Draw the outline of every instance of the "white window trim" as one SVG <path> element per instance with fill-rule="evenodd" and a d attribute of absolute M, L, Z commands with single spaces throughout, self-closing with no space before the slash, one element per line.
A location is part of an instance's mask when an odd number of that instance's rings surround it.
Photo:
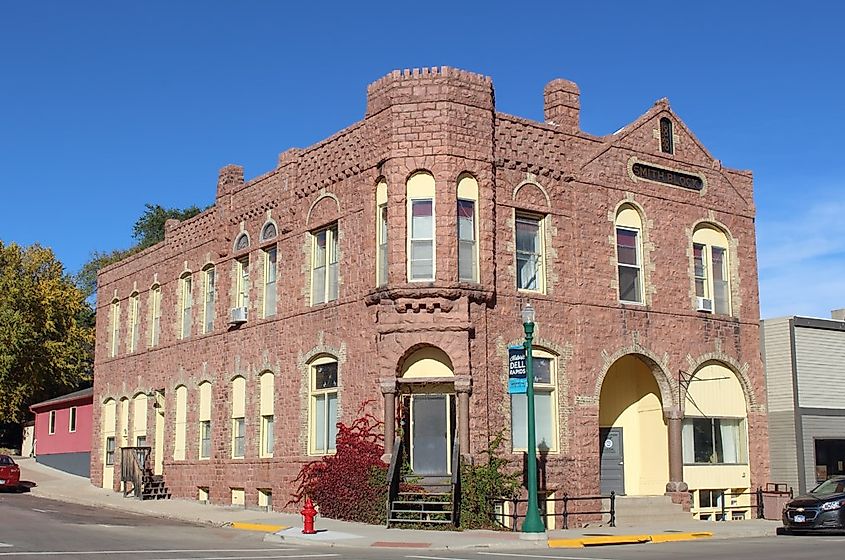
<path fill-rule="evenodd" d="M 56 430 L 56 421 L 57 417 L 56 410 L 50 410 L 48 417 L 48 435 L 54 435 Z"/>
<path fill-rule="evenodd" d="M 187 339 L 191 337 L 191 333 L 193 329 L 193 280 L 191 272 L 185 272 L 180 278 L 181 297 L 180 298 L 180 339 Z M 189 323 L 186 326 L 186 317 Z"/>
<path fill-rule="evenodd" d="M 110 303 L 111 323 L 110 357 L 117 357 L 119 350 L 120 304 L 119 300 L 115 299 Z"/>
<path fill-rule="evenodd" d="M 312 456 L 319 456 L 332 455 L 336 453 L 336 449 L 326 449 L 320 450 L 316 449 L 315 445 L 317 437 L 315 416 L 316 406 L 316 398 L 320 396 L 324 396 L 326 400 L 326 414 L 328 414 L 328 395 L 334 393 L 337 401 L 337 410 L 340 411 L 339 387 L 340 389 L 340 371 L 339 362 L 334 357 L 324 356 L 314 360 L 308 364 L 309 374 L 308 437 L 308 454 Z M 315 389 L 316 373 L 316 366 L 322 365 L 332 363 L 337 364 L 338 370 L 337 386 L 327 389 Z M 325 426 L 327 430 L 337 428 L 334 426 L 330 426 L 326 421 Z"/>
<path fill-rule="evenodd" d="M 407 256 L 406 273 L 408 282 L 430 282 L 435 281 L 437 273 L 437 237 L 436 218 L 437 214 L 435 197 L 433 196 L 425 196 L 409 197 L 407 202 L 406 215 L 407 225 L 406 246 Z M 412 267 L 411 253 L 412 254 L 412 241 L 425 241 L 430 239 L 432 243 L 432 273 L 430 277 L 413 279 L 411 271 Z M 412 237 L 412 215 L 413 201 L 430 201 L 432 206 L 432 211 L 431 215 L 432 223 L 432 237 L 416 239 Z"/>
<path fill-rule="evenodd" d="M 697 297 L 703 297 L 711 300 L 713 308 L 713 313 L 722 315 L 733 316 L 732 285 L 732 280 L 730 272 L 731 255 L 728 247 L 711 243 L 706 241 L 696 241 L 694 237 L 693 244 L 693 291 Z M 723 273 L 727 286 L 726 301 L 727 311 L 717 311 L 716 307 L 713 250 L 718 249 L 723 251 Z M 694 247 L 697 245 L 701 246 L 702 250 L 704 290 L 704 296 L 699 296 L 695 291 L 695 283 L 700 277 L 695 275 L 695 254 Z"/>
<path fill-rule="evenodd" d="M 69 433 L 74 433 L 77 431 L 78 417 L 78 408 L 75 406 L 69 408 L 68 429 Z"/>
<path fill-rule="evenodd" d="M 479 201 L 475 199 L 463 197 L 458 197 L 456 204 L 456 211 L 460 201 L 473 203 L 473 247 L 472 251 L 473 269 L 473 274 L 474 278 L 470 279 L 464 279 L 460 278 L 460 246 L 461 240 L 459 231 L 457 232 L 458 254 L 458 277 L 459 281 L 464 282 L 476 283 L 480 282 L 479 236 Z M 458 228 L 461 226 L 458 223 Z"/>
<path fill-rule="evenodd" d="M 232 434 L 231 457 L 234 459 L 241 459 L 245 458 L 246 452 L 246 426 L 245 417 L 233 417 L 231 425 L 232 429 Z M 243 452 L 239 456 L 237 453 L 237 447 L 236 443 L 238 438 L 237 426 L 239 422 L 243 422 L 243 443 Z"/>
<path fill-rule="evenodd" d="M 546 278 L 547 274 L 546 268 L 547 264 L 546 253 L 547 255 L 546 238 L 546 222 L 549 215 L 544 215 L 525 211 L 515 210 L 514 217 L 514 257 L 515 283 L 518 292 L 546 294 L 547 286 Z M 520 219 L 525 220 L 530 220 L 538 222 L 538 231 L 540 250 L 539 268 L 540 268 L 537 280 L 538 285 L 537 289 L 532 289 L 519 287 L 519 277 L 517 239 L 517 223 Z"/>
<path fill-rule="evenodd" d="M 532 358 L 551 359 L 551 378 L 549 384 L 534 384 L 535 395 L 539 391 L 545 393 L 552 393 L 551 401 L 552 436 L 554 445 L 547 450 L 549 454 L 560 454 L 560 428 L 559 407 L 558 403 L 559 399 L 559 389 L 558 377 L 559 357 L 545 350 L 538 348 L 532 348 Z M 527 448 L 513 447 L 513 435 L 511 435 L 511 444 L 513 453 L 527 452 Z M 510 410 L 510 414 L 513 414 L 512 404 L 509 401 Z"/>
<path fill-rule="evenodd" d="M 216 296 L 216 285 L 217 281 L 215 268 L 212 264 L 203 268 L 203 289 L 202 304 L 203 308 L 202 327 L 203 334 L 208 334 L 214 331 L 214 327 Z M 209 303 L 211 307 L 211 316 L 209 321 Z M 209 282 L 210 278 L 214 278 L 213 282 Z"/>
<path fill-rule="evenodd" d="M 278 288 L 277 284 L 278 278 L 278 247 L 274 244 L 264 248 L 262 252 L 263 256 L 263 282 L 262 305 L 262 317 L 265 318 L 276 315 L 278 306 Z M 275 263 L 271 266 L 276 269 L 272 271 L 275 273 L 274 278 L 272 284 L 274 307 L 271 314 L 268 315 L 267 299 L 267 295 L 271 288 L 268 280 L 271 267 L 270 256 L 271 252 L 275 252 Z"/>
<path fill-rule="evenodd" d="M 249 255 L 244 255 L 235 259 L 235 303 L 234 307 L 238 308 L 243 307 L 249 307 L 249 283 L 250 279 L 249 270 L 250 262 Z"/>
<path fill-rule="evenodd" d="M 644 284 L 642 254 L 642 233 L 641 229 L 627 226 L 616 225 L 614 233 L 618 230 L 630 231 L 636 233 L 636 250 L 637 266 L 631 265 L 620 262 L 618 251 L 618 241 L 614 239 L 616 250 L 617 272 L 617 278 L 619 274 L 618 268 L 620 267 L 637 270 L 637 275 L 639 288 L 638 293 L 639 301 L 633 300 L 626 300 L 622 298 L 622 291 L 621 281 L 618 281 L 618 298 L 621 303 L 633 305 L 644 305 Z"/>
<path fill-rule="evenodd" d="M 311 253 L 309 270 L 310 294 L 310 305 L 313 306 L 327 304 L 338 299 L 340 290 L 339 282 L 340 278 L 339 269 L 339 227 L 337 221 L 327 226 L 311 232 Z M 324 272 L 323 271 L 324 278 L 322 299 L 319 302 L 315 297 L 314 274 L 316 267 L 317 241 L 319 234 L 326 232 L 326 242 Z M 334 263 L 337 274 L 336 282 L 337 294 L 331 298 L 330 281 L 332 274 L 331 270 Z"/>
<path fill-rule="evenodd" d="M 156 284 L 151 287 L 150 294 L 150 334 L 149 343 L 151 348 L 158 346 L 160 339 L 161 302 L 161 288 L 159 284 Z"/>

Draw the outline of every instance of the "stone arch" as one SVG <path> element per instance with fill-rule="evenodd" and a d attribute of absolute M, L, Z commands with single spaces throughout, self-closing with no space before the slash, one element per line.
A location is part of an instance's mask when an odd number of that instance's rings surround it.
<path fill-rule="evenodd" d="M 426 343 L 419 343 L 411 346 L 402 354 L 396 364 L 395 376 L 399 378 L 403 377 L 409 373 L 415 364 L 424 361 L 437 361 L 445 368 L 437 368 L 445 374 L 438 377 L 454 377 L 454 364 L 449 354 L 437 345 Z M 449 374 L 444 373 L 447 368 L 449 370 Z M 411 378 L 418 376 L 412 374 Z"/>
<path fill-rule="evenodd" d="M 235 238 L 233 245 L 233 252 L 242 252 L 248 250 L 251 244 L 251 241 L 249 235 L 246 231 L 241 231 Z"/>
<path fill-rule="evenodd" d="M 306 222 L 307 226 L 311 226 L 312 222 L 318 225 L 324 224 L 336 219 L 340 209 L 339 199 L 332 193 L 322 193 L 310 206 L 307 215 Z"/>
<path fill-rule="evenodd" d="M 515 187 L 512 192 L 512 199 L 516 202 L 519 195 L 522 190 L 527 187 L 525 194 L 521 195 L 534 206 L 544 206 L 549 207 L 551 206 L 550 197 L 547 190 L 540 184 L 536 181 L 530 180 L 524 180 Z M 542 195 L 544 203 L 538 201 L 539 195 Z"/>
<path fill-rule="evenodd" d="M 762 407 L 757 396 L 754 391 L 752 382 L 748 376 L 749 365 L 748 362 L 741 364 L 734 358 L 726 354 L 717 348 L 715 351 L 703 354 L 695 358 L 688 356 L 687 359 L 690 366 L 690 378 L 694 377 L 695 373 L 708 364 L 717 364 L 725 367 L 735 375 L 742 389 L 746 402 L 748 413 L 757 412 L 761 411 Z M 682 413 L 685 412 L 685 407 L 686 398 L 679 399 Z"/>
<path fill-rule="evenodd" d="M 649 366 L 660 391 L 663 408 L 666 410 L 680 406 L 676 397 L 675 385 L 668 371 L 668 355 L 661 359 L 653 352 L 635 342 L 630 346 L 618 349 L 613 355 L 603 354 L 603 364 L 600 372 L 596 379 L 593 395 L 596 403 L 600 402 L 601 389 L 604 381 L 612 366 L 621 358 L 628 355 L 632 355 L 640 359 Z"/>

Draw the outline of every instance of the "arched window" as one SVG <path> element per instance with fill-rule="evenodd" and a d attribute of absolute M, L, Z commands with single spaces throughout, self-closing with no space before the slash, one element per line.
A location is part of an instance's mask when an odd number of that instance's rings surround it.
<path fill-rule="evenodd" d="M 211 457 L 212 441 L 212 427 L 211 423 L 212 417 L 211 409 L 212 393 L 212 384 L 206 381 L 199 384 L 199 459 L 208 459 Z"/>
<path fill-rule="evenodd" d="M 134 445 L 138 447 L 143 447 L 147 445 L 147 405 L 148 399 L 146 393 L 139 393 L 134 396 L 132 404 L 133 430 L 132 436 L 134 440 Z"/>
<path fill-rule="evenodd" d="M 193 301 L 192 276 L 190 272 L 185 272 L 180 279 L 180 286 L 181 290 L 180 298 L 181 302 L 180 331 L 180 338 L 185 339 L 190 337 L 192 325 L 192 309 Z"/>
<path fill-rule="evenodd" d="M 272 457 L 274 450 L 274 394 L 275 390 L 274 385 L 275 377 L 272 372 L 266 371 L 260 375 L 260 432 L 259 457 Z"/>
<path fill-rule="evenodd" d="M 705 224 L 698 227 L 693 234 L 693 256 L 696 309 L 700 311 L 731 315 L 731 295 L 729 265 L 728 238 L 723 231 L 709 224 Z"/>
<path fill-rule="evenodd" d="M 150 348 L 157 346 L 159 342 L 161 315 L 161 289 L 159 284 L 154 284 L 150 290 L 150 298 L 149 302 L 150 312 Z"/>
<path fill-rule="evenodd" d="M 175 418 L 174 450 L 173 455 L 173 460 L 184 460 L 186 456 L 186 442 L 187 420 L 187 389 L 184 385 L 180 385 L 175 392 L 176 397 Z"/>
<path fill-rule="evenodd" d="M 246 382 L 244 377 L 237 376 L 232 381 L 232 458 L 243 458 L 245 454 L 245 419 L 246 397 L 245 392 Z"/>
<path fill-rule="evenodd" d="M 267 222 L 262 229 L 260 238 L 262 242 L 267 241 L 273 239 L 277 236 L 277 230 L 276 225 L 272 222 Z"/>
<path fill-rule="evenodd" d="M 235 245 L 235 251 L 241 251 L 245 250 L 249 248 L 250 243 L 248 235 L 245 232 L 240 234 L 236 240 Z"/>
<path fill-rule="evenodd" d="M 215 306 L 216 292 L 215 288 L 216 282 L 215 270 L 214 266 L 209 264 L 203 270 L 203 333 L 205 334 L 213 332 L 213 327 L 215 312 Z"/>
<path fill-rule="evenodd" d="M 129 352 L 132 353 L 138 351 L 138 345 L 140 329 L 140 301 L 138 292 L 136 291 L 131 294 L 129 299 L 130 307 L 130 325 Z"/>
<path fill-rule="evenodd" d="M 380 179 L 376 187 L 376 245 L 377 249 L 376 268 L 376 286 L 382 286 L 386 285 L 388 280 L 387 243 L 388 236 L 387 207 L 388 200 L 387 183 L 384 179 Z"/>
<path fill-rule="evenodd" d="M 110 318 L 109 316 L 110 324 L 110 357 L 115 357 L 118 355 L 119 343 L 120 321 L 120 303 L 118 299 L 114 298 L 111 303 L 110 308 Z"/>
<path fill-rule="evenodd" d="M 458 271 L 459 281 L 472 282 L 478 282 L 479 277 L 478 264 L 478 184 L 475 178 L 468 174 L 464 174 L 459 177 L 457 189 L 457 225 L 458 247 Z"/>
<path fill-rule="evenodd" d="M 103 467 L 103 480 L 102 484 L 103 488 L 112 488 L 114 475 L 114 468 L 116 444 L 115 434 L 116 426 L 116 401 L 110 398 L 104 401 L 102 409 Z"/>
<path fill-rule="evenodd" d="M 407 252 L 408 258 L 407 269 L 408 281 L 431 281 L 435 279 L 436 263 L 435 181 L 433 176 L 426 172 L 417 172 L 408 179 L 406 187 L 407 207 Z"/>
<path fill-rule="evenodd" d="M 665 117 L 660 119 L 660 135 L 661 151 L 665 153 L 672 154 L 674 153 L 673 124 L 669 118 Z"/>
<path fill-rule="evenodd" d="M 619 294 L 619 300 L 623 302 L 636 303 L 643 303 L 642 274 L 642 256 L 641 239 L 642 221 L 639 213 L 633 206 L 626 204 L 618 209 L 615 221 L 615 229 Z"/>
<path fill-rule="evenodd" d="M 335 451 L 338 416 L 338 364 L 336 358 L 329 356 L 322 356 L 312 361 L 309 365 L 309 453 L 315 455 L 331 453 Z"/>
<path fill-rule="evenodd" d="M 539 348 L 534 348 L 532 354 L 535 397 L 534 401 L 536 445 L 540 451 L 558 452 L 557 379 L 557 356 Z M 511 430 L 513 451 L 525 451 L 527 447 L 527 401 L 526 394 L 511 394 Z"/>

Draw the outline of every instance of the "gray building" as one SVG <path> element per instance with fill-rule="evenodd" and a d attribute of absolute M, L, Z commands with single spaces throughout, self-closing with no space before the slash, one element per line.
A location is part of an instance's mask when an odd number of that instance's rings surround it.
<path fill-rule="evenodd" d="M 771 481 L 788 483 L 797 492 L 803 493 L 814 487 L 817 482 L 838 474 L 845 474 L 845 309 L 833 311 L 831 320 L 797 316 L 762 320 L 761 341 L 767 380 L 769 430 L 771 461 Z"/>

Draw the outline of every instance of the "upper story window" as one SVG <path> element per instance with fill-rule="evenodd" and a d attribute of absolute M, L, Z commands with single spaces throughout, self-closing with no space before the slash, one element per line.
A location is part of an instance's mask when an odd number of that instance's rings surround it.
<path fill-rule="evenodd" d="M 436 256 L 435 195 L 435 182 L 433 176 L 425 172 L 419 172 L 410 177 L 407 183 L 407 222 L 408 256 L 407 273 L 409 281 L 431 281 L 435 279 Z"/>
<path fill-rule="evenodd" d="M 241 308 L 239 307 L 247 308 L 249 305 L 249 257 L 245 256 L 235 260 L 235 303 L 234 307 Z"/>
<path fill-rule="evenodd" d="M 383 286 L 387 284 L 388 278 L 388 259 L 387 261 L 388 249 L 387 192 L 387 182 L 383 179 L 378 182 L 376 189 L 376 246 L 377 250 L 376 267 L 376 286 Z"/>
<path fill-rule="evenodd" d="M 535 410 L 536 444 L 541 451 L 557 452 L 558 448 L 558 422 L 556 389 L 557 381 L 557 364 L 555 356 L 536 347 L 533 352 L 533 364 L 535 399 Z M 514 451 L 527 450 L 527 399 L 525 394 L 511 394 L 512 446 Z"/>
<path fill-rule="evenodd" d="M 262 242 L 274 239 L 277 235 L 277 230 L 276 226 L 273 222 L 269 222 L 264 225 L 262 229 L 260 238 Z"/>
<path fill-rule="evenodd" d="M 181 277 L 181 317 L 180 338 L 184 339 L 190 337 L 192 324 L 192 306 L 193 302 L 192 281 L 192 275 L 188 272 Z"/>
<path fill-rule="evenodd" d="M 624 205 L 618 210 L 615 222 L 616 246 L 619 293 L 619 300 L 623 302 L 636 303 L 643 303 L 642 274 L 642 258 L 641 237 L 642 221 L 639 213 L 631 205 Z"/>
<path fill-rule="evenodd" d="M 49 436 L 55 434 L 56 420 L 56 411 L 52 409 L 49 413 L 48 432 Z"/>
<path fill-rule="evenodd" d="M 459 179 L 457 193 L 457 225 L 458 247 L 458 275 L 460 281 L 473 282 L 478 282 L 478 246 L 477 242 L 478 230 L 478 184 L 474 177 L 468 175 L 464 175 Z"/>
<path fill-rule="evenodd" d="M 314 305 L 336 300 L 338 296 L 338 231 L 337 222 L 328 227 L 312 234 L 312 246 L 311 269 L 312 276 L 311 295 L 311 304 Z"/>
<path fill-rule="evenodd" d="M 235 245 L 235 251 L 242 251 L 248 249 L 250 244 L 249 237 L 246 233 L 241 233 L 236 240 Z"/>
<path fill-rule="evenodd" d="M 264 276 L 263 299 L 263 317 L 269 317 L 276 314 L 277 290 L 276 286 L 277 268 L 277 248 L 274 246 L 266 248 L 263 252 L 264 260 Z"/>
<path fill-rule="evenodd" d="M 309 433 L 309 454 L 327 454 L 335 451 L 338 415 L 338 362 L 332 357 L 326 356 L 317 359 L 310 364 Z"/>
<path fill-rule="evenodd" d="M 697 309 L 703 311 L 711 310 L 720 314 L 731 315 L 731 296 L 728 247 L 728 239 L 724 232 L 710 225 L 704 225 L 697 228 L 693 235 L 693 260 L 695 291 L 697 302 Z"/>
<path fill-rule="evenodd" d="M 69 432 L 72 433 L 76 432 L 77 426 L 77 407 L 74 406 L 69 409 Z"/>
<path fill-rule="evenodd" d="M 203 333 L 209 333 L 213 331 L 213 327 L 215 312 L 215 303 L 216 293 L 215 289 L 216 279 L 214 266 L 210 265 L 203 269 Z"/>
<path fill-rule="evenodd" d="M 120 304 L 119 300 L 115 298 L 111 303 L 110 308 L 110 356 L 115 358 L 118 354 L 119 347 L 120 315 Z"/>
<path fill-rule="evenodd" d="M 516 280 L 518 290 L 545 292 L 544 239 L 543 235 L 545 218 L 537 215 L 518 212 L 515 217 L 516 261 Z"/>
<path fill-rule="evenodd" d="M 160 285 L 156 284 L 151 287 L 150 292 L 149 307 L 150 305 L 150 347 L 156 347 L 159 343 L 161 315 L 161 290 Z"/>
<path fill-rule="evenodd" d="M 140 331 L 140 301 L 138 292 L 133 292 L 130 296 L 129 302 L 130 304 L 130 327 L 129 350 L 130 353 L 137 351 Z"/>
<path fill-rule="evenodd" d="M 672 154 L 674 153 L 673 124 L 668 117 L 661 118 L 659 123 L 660 129 L 660 135 L 661 151 L 665 153 Z"/>

